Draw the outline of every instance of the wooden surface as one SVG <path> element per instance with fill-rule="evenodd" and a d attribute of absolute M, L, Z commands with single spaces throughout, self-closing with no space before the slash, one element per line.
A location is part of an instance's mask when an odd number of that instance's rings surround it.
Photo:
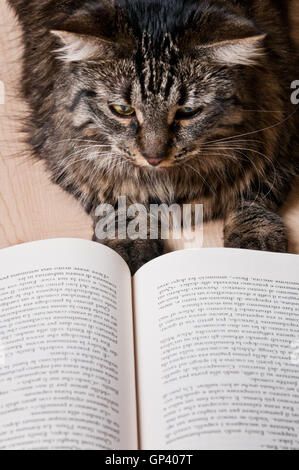
<path fill-rule="evenodd" d="M 20 120 L 26 111 L 26 106 L 18 97 L 18 86 L 20 74 L 21 37 L 20 30 L 12 13 L 7 6 L 5 0 L 0 0 L 0 79 L 5 85 L 6 96 L 4 105 L 0 103 L 0 249 L 9 246 L 29 241 L 58 237 L 72 237 L 90 239 L 92 235 L 92 221 L 73 198 L 51 183 L 42 162 L 31 160 L 29 150 L 22 142 L 22 137 L 19 131 L 20 127 Z M 299 254 L 299 184 L 296 188 L 283 209 L 283 216 L 289 228 L 291 244 L 290 251 Z M 212 223 L 204 229 L 204 246 L 222 246 L 222 223 Z M 292 17 L 297 23 L 297 31 L 299 31 L 299 0 L 294 0 L 295 9 Z M 174 248 L 180 248 L 181 244 L 176 244 Z"/>

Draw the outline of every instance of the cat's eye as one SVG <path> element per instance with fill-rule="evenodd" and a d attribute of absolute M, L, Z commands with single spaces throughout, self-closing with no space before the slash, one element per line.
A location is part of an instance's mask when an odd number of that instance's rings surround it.
<path fill-rule="evenodd" d="M 182 107 L 177 110 L 175 118 L 177 120 L 191 119 L 199 115 L 202 111 L 202 107 L 193 108 L 191 107 Z"/>
<path fill-rule="evenodd" d="M 109 106 L 112 112 L 120 117 L 122 117 L 126 118 L 131 117 L 135 114 L 135 110 L 133 107 L 124 105 L 117 105 L 113 104 Z"/>

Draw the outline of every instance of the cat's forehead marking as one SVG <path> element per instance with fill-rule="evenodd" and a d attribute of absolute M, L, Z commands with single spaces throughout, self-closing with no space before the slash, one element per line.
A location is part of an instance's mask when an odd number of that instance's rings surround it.
<path fill-rule="evenodd" d="M 177 92 L 178 83 L 175 74 L 175 66 L 177 62 L 178 53 L 178 49 L 170 34 L 166 32 L 158 43 L 154 43 L 152 38 L 149 33 L 144 32 L 140 46 L 140 52 L 137 56 L 138 72 L 141 88 L 141 92 L 143 99 L 152 98 L 153 96 L 160 97 L 163 102 L 174 99 Z"/>

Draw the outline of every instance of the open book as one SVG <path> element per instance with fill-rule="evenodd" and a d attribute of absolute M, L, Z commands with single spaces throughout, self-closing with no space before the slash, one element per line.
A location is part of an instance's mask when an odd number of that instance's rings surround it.
<path fill-rule="evenodd" d="M 193 249 L 172 253 L 156 259 L 139 270 L 132 281 L 127 264 L 114 252 L 100 244 L 71 238 L 30 243 L 2 250 L 0 254 L 0 449 L 168 449 L 299 449 L 299 256 L 224 249 Z"/>

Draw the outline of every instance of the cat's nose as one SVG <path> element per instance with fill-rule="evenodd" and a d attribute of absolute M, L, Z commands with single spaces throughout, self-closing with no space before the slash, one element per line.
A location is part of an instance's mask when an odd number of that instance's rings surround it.
<path fill-rule="evenodd" d="M 158 155 L 154 156 L 154 155 L 143 152 L 142 154 L 145 159 L 146 159 L 149 164 L 153 166 L 157 166 L 161 163 L 164 158 L 160 155 Z"/>

